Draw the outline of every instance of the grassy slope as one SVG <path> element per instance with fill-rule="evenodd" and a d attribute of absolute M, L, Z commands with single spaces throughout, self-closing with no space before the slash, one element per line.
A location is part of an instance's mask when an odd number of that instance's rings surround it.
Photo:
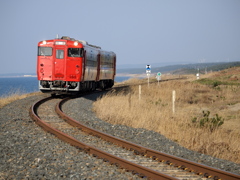
<path fill-rule="evenodd" d="M 36 95 L 40 94 L 40 92 L 31 93 L 27 94 L 23 94 L 19 92 L 15 93 L 14 93 L 4 97 L 0 97 L 0 108 L 1 108 L 10 103 L 17 100 L 25 98 L 29 96 Z"/>
<path fill-rule="evenodd" d="M 139 100 L 138 87 L 134 86 L 127 92 L 110 93 L 94 103 L 94 110 L 100 118 L 114 124 L 122 124 L 138 128 L 144 128 L 158 132 L 186 147 L 193 150 L 220 158 L 226 159 L 240 164 L 240 144 L 239 140 L 240 136 L 240 90 L 239 86 L 240 82 L 240 67 L 236 67 L 205 75 L 201 75 L 201 79 L 196 81 L 196 77 L 190 76 L 185 80 L 178 80 L 161 82 L 159 86 L 157 84 L 143 85 L 142 90 L 141 99 Z M 224 124 L 220 126 L 215 130 L 211 132 L 209 126 L 199 127 L 199 124 L 191 122 L 195 118 L 198 122 L 204 118 L 203 111 L 210 112 L 209 120 L 218 117 L 224 120 Z M 172 90 L 176 91 L 175 114 L 172 110 Z M 134 83 L 138 80 L 131 80 L 127 83 Z M 163 76 L 162 79 L 171 78 L 170 76 Z M 222 82 L 219 84 L 215 82 Z"/>

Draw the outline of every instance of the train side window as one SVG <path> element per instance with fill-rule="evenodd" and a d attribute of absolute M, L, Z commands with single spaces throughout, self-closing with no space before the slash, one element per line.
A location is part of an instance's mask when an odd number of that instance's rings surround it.
<path fill-rule="evenodd" d="M 83 57 L 83 49 L 81 48 L 68 48 L 68 57 Z"/>
<path fill-rule="evenodd" d="M 63 59 L 64 57 L 64 50 L 56 50 L 56 58 L 59 59 Z"/>
<path fill-rule="evenodd" d="M 93 67 L 97 67 L 97 61 L 91 60 L 87 60 L 86 65 L 87 66 Z"/>

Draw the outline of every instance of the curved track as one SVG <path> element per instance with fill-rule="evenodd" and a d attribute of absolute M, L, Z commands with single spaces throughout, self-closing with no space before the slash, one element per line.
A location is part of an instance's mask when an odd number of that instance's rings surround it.
<path fill-rule="evenodd" d="M 153 179 L 204 179 L 208 178 L 215 179 L 225 179 L 227 180 L 240 179 L 240 176 L 199 164 L 176 157 L 134 144 L 90 128 L 69 117 L 62 112 L 61 107 L 65 101 L 69 100 L 71 98 L 68 98 L 61 100 L 48 97 L 33 104 L 30 110 L 30 115 L 35 122 L 45 130 L 53 134 L 64 141 L 69 143 L 74 146 L 87 152 L 98 158 L 102 158 L 103 160 L 115 165 L 133 172 L 133 174 L 137 174 L 141 177 L 147 177 Z M 55 110 L 58 114 L 54 113 L 54 106 L 56 103 Z M 85 135 L 86 133 L 92 135 L 94 136 Z M 57 118 L 59 114 L 61 118 Z M 80 128 L 83 131 L 79 131 Z M 119 148 L 118 146 L 122 147 L 124 148 Z"/>

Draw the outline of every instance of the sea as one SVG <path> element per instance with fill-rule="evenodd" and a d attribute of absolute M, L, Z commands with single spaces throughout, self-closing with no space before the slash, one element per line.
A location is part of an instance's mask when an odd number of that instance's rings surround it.
<path fill-rule="evenodd" d="M 38 82 L 37 77 L 4 77 L 0 78 L 0 97 L 6 97 L 15 94 L 24 94 L 28 93 L 37 92 L 39 91 L 38 86 Z M 116 82 L 121 82 L 129 79 L 132 77 L 126 76 L 116 76 L 115 79 Z"/>

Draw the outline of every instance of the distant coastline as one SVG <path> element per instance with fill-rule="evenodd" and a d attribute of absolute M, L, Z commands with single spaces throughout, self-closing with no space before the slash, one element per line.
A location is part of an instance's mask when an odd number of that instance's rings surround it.
<path fill-rule="evenodd" d="M 118 73 L 117 72 L 116 77 L 125 77 L 138 78 L 142 78 L 146 77 L 146 74 L 137 74 L 123 73 Z"/>
<path fill-rule="evenodd" d="M 37 77 L 37 75 L 35 74 L 0 74 L 0 78 L 20 78 L 27 77 L 25 78 L 30 77 Z M 118 73 L 117 72 L 116 77 L 123 77 L 138 78 L 145 78 L 146 76 L 146 74 L 139 74 L 123 73 Z"/>
<path fill-rule="evenodd" d="M 0 78 L 11 78 L 26 77 L 37 77 L 37 75 L 25 74 L 20 74 L 22 75 L 18 74 L 20 75 L 14 74 L 3 74 L 1 75 L 0 73 Z M 146 74 L 136 74 L 124 73 L 123 73 L 116 74 L 116 77 L 126 77 L 137 78 L 141 78 L 146 76 Z"/>
<path fill-rule="evenodd" d="M 0 78 L 16 78 L 29 77 L 38 77 L 35 75 L 0 75 Z"/>

